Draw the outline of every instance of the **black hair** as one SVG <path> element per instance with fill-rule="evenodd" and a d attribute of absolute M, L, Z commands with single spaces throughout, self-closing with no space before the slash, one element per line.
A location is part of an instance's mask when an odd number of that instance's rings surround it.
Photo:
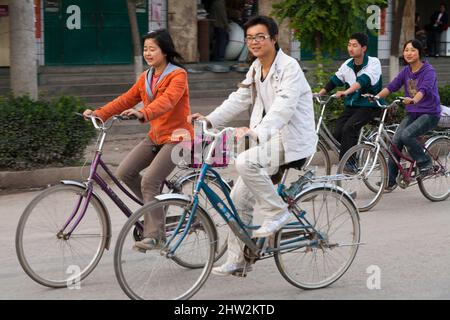
<path fill-rule="evenodd" d="M 270 17 L 266 16 L 259 15 L 257 16 L 251 17 L 244 25 L 244 34 L 246 35 L 247 31 L 249 28 L 259 24 L 266 26 L 270 35 L 271 39 L 275 39 L 278 34 L 278 26 L 274 19 Z M 278 51 L 280 47 L 276 41 L 275 46 L 276 51 Z"/>
<path fill-rule="evenodd" d="M 442 2 L 441 4 L 440 2 L 440 6 L 443 6 L 446 12 L 447 8 L 447 5 L 446 4 Z"/>
<path fill-rule="evenodd" d="M 410 44 L 416 49 L 419 51 L 419 57 L 422 61 L 422 59 L 424 55 L 424 49 L 422 44 L 419 40 L 415 39 L 413 39 L 408 41 L 404 44 L 403 51 L 404 51 L 407 45 Z"/>
<path fill-rule="evenodd" d="M 357 40 L 359 44 L 363 47 L 365 46 L 368 47 L 368 37 L 366 34 L 359 32 L 352 34 L 349 39 L 350 40 Z"/>
<path fill-rule="evenodd" d="M 183 66 L 184 60 L 180 54 L 176 50 L 171 36 L 169 32 L 165 29 L 158 29 L 160 30 L 151 31 L 142 38 L 143 42 L 148 39 L 154 40 L 161 50 L 166 56 L 167 61 L 174 65 L 175 65 L 184 69 L 186 68 Z"/>

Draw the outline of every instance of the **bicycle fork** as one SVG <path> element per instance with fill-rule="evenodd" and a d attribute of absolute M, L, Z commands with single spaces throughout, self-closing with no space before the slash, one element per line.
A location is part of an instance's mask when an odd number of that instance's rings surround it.
<path fill-rule="evenodd" d="M 79 224 L 83 218 L 86 212 L 92 196 L 93 190 L 92 185 L 88 185 L 86 189 L 79 196 L 79 198 L 76 203 L 69 218 L 61 229 L 57 234 L 57 239 L 69 240 L 72 234 L 75 229 Z M 74 220 L 79 212 L 79 216 L 68 232 L 64 232 Z M 84 198 L 84 203 L 82 202 Z M 81 212 L 80 210 L 81 207 Z"/>

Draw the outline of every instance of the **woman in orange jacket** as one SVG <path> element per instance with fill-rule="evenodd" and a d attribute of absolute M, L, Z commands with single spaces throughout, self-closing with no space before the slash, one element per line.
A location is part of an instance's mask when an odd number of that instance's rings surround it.
<path fill-rule="evenodd" d="M 161 184 L 176 166 L 171 157 L 172 151 L 178 140 L 176 136 L 177 132 L 188 134 L 193 138 L 193 126 L 185 120 L 190 113 L 187 73 L 184 68 L 178 61 L 182 60 L 181 56 L 176 52 L 172 39 L 168 31 L 162 29 L 148 33 L 144 38 L 143 57 L 151 68 L 142 74 L 132 88 L 111 102 L 94 111 L 87 109 L 84 113 L 85 117 L 93 114 L 105 121 L 111 116 L 119 114 L 129 116 L 135 116 L 142 122 L 150 122 L 150 130 L 147 137 L 134 148 L 119 165 L 116 174 L 144 203 L 152 201 L 160 192 Z M 135 243 L 135 250 L 143 251 L 163 247 L 165 240 L 164 223 L 164 213 L 157 211 L 145 216 L 144 227 L 144 239 Z M 144 107 L 138 110 L 132 108 L 142 100 Z M 146 168 L 144 175 L 139 173 Z"/>

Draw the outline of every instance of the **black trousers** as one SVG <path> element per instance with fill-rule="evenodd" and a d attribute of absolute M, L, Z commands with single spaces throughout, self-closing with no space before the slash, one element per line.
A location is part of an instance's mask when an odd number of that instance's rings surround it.
<path fill-rule="evenodd" d="M 353 146 L 357 144 L 361 128 L 372 120 L 376 117 L 380 115 L 381 111 L 379 108 L 356 108 L 346 107 L 344 111 L 336 121 L 336 125 L 333 134 L 336 140 L 341 143 L 340 154 L 339 159 L 341 159 L 345 153 L 347 151 Z"/>

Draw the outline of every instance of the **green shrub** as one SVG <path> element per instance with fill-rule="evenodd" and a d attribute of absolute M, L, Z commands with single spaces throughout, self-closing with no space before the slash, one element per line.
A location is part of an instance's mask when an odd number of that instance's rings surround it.
<path fill-rule="evenodd" d="M 95 133 L 90 123 L 77 116 L 74 112 L 81 112 L 86 108 L 77 98 L 65 96 L 49 101 L 39 100 L 35 101 L 26 96 L 18 97 L 6 96 L 0 96 L 0 170 L 18 170 L 52 166 L 70 165 L 76 163 L 83 155 L 84 150 Z"/>
<path fill-rule="evenodd" d="M 439 93 L 441 101 L 441 104 L 446 106 L 450 106 L 450 84 L 446 84 L 446 85 L 439 88 Z"/>

